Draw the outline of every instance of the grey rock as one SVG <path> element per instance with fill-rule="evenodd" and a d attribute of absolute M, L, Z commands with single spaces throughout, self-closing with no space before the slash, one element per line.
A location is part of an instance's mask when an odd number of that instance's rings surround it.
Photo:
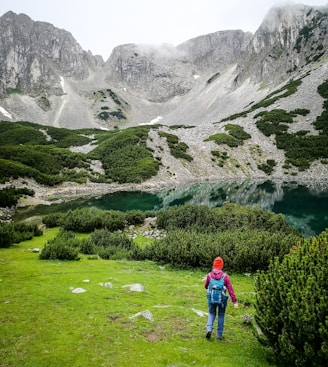
<path fill-rule="evenodd" d="M 101 58 L 83 50 L 70 33 L 45 22 L 35 22 L 26 15 L 9 12 L 0 17 L 0 119 L 12 121 L 29 121 L 41 124 L 74 129 L 88 127 L 111 129 L 115 127 L 122 128 L 144 124 L 162 124 L 161 130 L 169 132 L 172 125 L 185 125 L 191 129 L 176 129 L 174 133 L 189 146 L 188 154 L 192 155 L 193 161 L 187 165 L 171 156 L 166 143 L 155 130 L 150 131 L 148 144 L 161 160 L 162 164 L 155 182 L 148 182 L 149 188 L 162 183 L 173 186 L 194 180 L 241 177 L 263 177 L 263 173 L 257 168 L 257 164 L 272 158 L 278 163 L 273 176 L 284 177 L 284 152 L 276 148 L 274 140 L 266 137 L 256 128 L 252 114 L 233 122 L 242 126 L 252 137 L 244 146 L 236 149 L 224 148 L 233 163 L 222 168 L 212 163 L 211 150 L 217 149 L 213 142 L 204 142 L 211 135 L 225 131 L 223 119 L 231 115 L 245 111 L 252 103 L 258 102 L 293 79 L 302 78 L 302 84 L 294 95 L 279 100 L 272 108 L 281 108 L 289 111 L 298 108 L 310 109 L 310 113 L 304 118 L 300 116 L 290 127 L 290 131 L 306 130 L 313 134 L 319 133 L 314 129 L 313 122 L 322 111 L 323 101 L 316 89 L 328 76 L 328 7 L 312 7 L 305 5 L 286 5 L 271 9 L 254 35 L 240 30 L 221 31 L 197 37 L 175 47 L 167 44 L 156 46 L 128 44 L 116 46 L 106 63 Z M 327 167 L 316 161 L 309 170 L 297 174 L 297 179 L 314 174 L 318 179 L 327 177 Z M 94 169 L 101 170 L 95 161 Z M 255 156 L 254 147 L 259 147 Z M 88 145 L 84 150 L 94 148 Z M 107 115 L 100 112 L 108 111 Z"/>
<path fill-rule="evenodd" d="M 31 18 L 24 14 L 16 14 L 10 11 L 3 15 L 0 19 L 0 31 L 1 35 L 0 42 L 0 72 L 2 76 L 0 82 L 0 96 L 4 96 L 6 92 L 13 90 L 36 96 L 45 91 L 51 94 L 62 95 L 63 93 L 60 76 L 65 77 L 72 77 L 78 80 L 85 79 L 89 74 L 89 69 L 94 69 L 100 58 L 94 58 L 91 54 L 84 51 L 69 32 L 59 29 L 48 23 L 44 22 L 34 22 Z"/>

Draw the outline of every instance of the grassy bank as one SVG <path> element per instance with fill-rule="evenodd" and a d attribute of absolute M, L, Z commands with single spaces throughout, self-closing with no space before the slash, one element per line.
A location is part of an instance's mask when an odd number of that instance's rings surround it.
<path fill-rule="evenodd" d="M 84 258 L 76 262 L 41 261 L 32 249 L 36 247 L 42 248 L 47 240 L 54 237 L 57 229 L 46 230 L 45 235 L 6 249 L 0 249 L 1 280 L 0 285 L 0 348 L 1 359 L 0 366 L 54 367 L 59 366 L 103 367 L 116 366 L 191 366 L 260 367 L 273 366 L 267 360 L 267 355 L 255 339 L 251 326 L 244 324 L 241 316 L 253 313 L 254 277 L 232 274 L 231 279 L 241 307 L 236 311 L 230 302 L 228 306 L 224 339 L 220 341 L 204 339 L 207 316 L 201 316 L 199 311 L 207 312 L 203 279 L 205 274 L 198 271 L 178 271 L 161 267 L 151 262 L 108 261 Z M 141 284 L 145 292 L 131 292 L 126 285 Z M 154 322 L 135 314 L 146 310 L 151 311 Z M 72 289 L 82 287 L 86 292 L 79 294 L 72 293 Z M 114 288 L 107 288 L 98 284 L 110 282 Z"/>

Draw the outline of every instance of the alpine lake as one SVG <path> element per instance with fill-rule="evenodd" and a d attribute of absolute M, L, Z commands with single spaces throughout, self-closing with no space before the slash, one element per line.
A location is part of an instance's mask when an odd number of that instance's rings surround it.
<path fill-rule="evenodd" d="M 119 191 L 98 197 L 91 197 L 68 201 L 60 204 L 42 205 L 18 209 L 14 217 L 15 221 L 56 212 L 63 212 L 84 207 L 93 207 L 105 210 L 117 210 L 121 211 L 138 210 L 146 211 L 164 209 L 176 205 L 182 205 L 187 203 L 212 207 L 219 207 L 227 201 L 244 205 L 257 205 L 263 209 L 284 214 L 288 223 L 300 231 L 307 237 L 316 236 L 328 227 L 328 181 L 298 183 L 300 182 L 278 180 L 274 181 L 250 179 L 246 180 L 228 180 L 217 182 L 207 182 L 187 185 L 152 193 L 139 191 Z"/>

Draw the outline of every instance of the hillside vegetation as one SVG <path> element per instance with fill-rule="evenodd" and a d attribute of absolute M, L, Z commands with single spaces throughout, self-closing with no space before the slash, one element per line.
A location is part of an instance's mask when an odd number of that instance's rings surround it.
<path fill-rule="evenodd" d="M 127 129 L 122 131 L 116 130 L 108 132 L 90 129 L 72 130 L 49 127 L 41 127 L 40 125 L 24 122 L 13 123 L 2 121 L 0 125 L 0 143 L 1 147 L 0 158 L 1 182 L 5 183 L 12 178 L 34 178 L 38 183 L 50 186 L 69 181 L 84 183 L 88 180 L 95 182 L 117 182 L 121 183 L 128 182 L 141 182 L 157 173 L 159 162 L 153 158 L 152 153 L 146 145 L 149 129 L 145 127 Z M 79 153 L 72 151 L 75 147 L 79 147 L 89 145 L 96 149 L 86 153 Z M 100 162 L 104 172 L 100 173 L 91 169 L 91 164 L 94 159 Z"/>
<path fill-rule="evenodd" d="M 315 161 L 320 165 L 328 165 L 328 133 L 326 125 L 328 109 L 327 95 L 328 81 L 321 82 L 317 90 L 319 95 L 324 99 L 322 112 L 313 123 L 312 128 L 316 133 L 301 128 L 293 132 L 293 127 L 298 116 L 306 117 L 311 111 L 300 107 L 289 111 L 284 109 L 268 108 L 276 101 L 285 98 L 296 91 L 303 79 L 298 79 L 277 90 L 244 112 L 228 117 L 220 122 L 238 119 L 238 124 L 224 123 L 219 132 L 202 139 L 205 149 L 199 150 L 193 136 L 196 132 L 195 127 L 182 125 L 174 125 L 170 127 L 162 125 L 142 126 L 106 131 L 94 129 L 73 130 L 42 126 L 26 122 L 0 122 L 0 144 L 2 148 L 0 153 L 1 183 L 5 183 L 12 178 L 32 178 L 38 183 L 51 186 L 69 181 L 82 184 L 87 182 L 106 183 L 141 183 L 157 176 L 161 170 L 177 178 L 185 172 L 191 177 L 211 174 L 215 175 L 236 174 L 256 175 L 255 167 L 269 177 L 281 171 L 285 175 L 291 174 L 296 176 L 300 172 L 308 170 Z M 262 136 L 275 144 L 277 151 L 265 159 L 268 154 L 261 147 L 261 142 L 254 146 L 254 141 Z M 243 119 L 250 113 L 261 108 L 260 112 L 254 113 L 252 126 L 246 129 L 243 125 Z M 221 148 L 213 151 L 212 141 Z M 163 172 L 157 179 L 162 181 Z M 100 169 L 93 168 L 96 162 Z M 284 159 L 279 158 L 282 151 Z M 168 182 L 170 177 L 163 176 Z M 224 170 L 218 171 L 217 166 Z"/>

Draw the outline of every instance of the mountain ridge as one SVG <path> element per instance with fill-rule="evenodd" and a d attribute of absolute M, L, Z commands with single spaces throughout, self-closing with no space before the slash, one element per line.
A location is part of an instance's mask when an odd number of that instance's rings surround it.
<path fill-rule="evenodd" d="M 2 77 L 0 83 L 0 116 L 4 120 L 15 121 L 26 120 L 42 125 L 76 129 L 93 127 L 106 130 L 123 129 L 133 126 L 160 124 L 163 131 L 176 134 L 180 140 L 188 145 L 188 151 L 194 160 L 188 163 L 172 157 L 166 148 L 165 141 L 154 130 L 150 134 L 148 145 L 161 156 L 163 168 L 156 178 L 172 184 L 194 180 L 240 177 L 294 177 L 298 178 L 327 177 L 327 164 L 320 163 L 326 156 L 314 161 L 311 166 L 302 171 L 285 168 L 286 152 L 278 148 L 274 135 L 266 136 L 257 127 L 255 115 L 264 111 L 264 107 L 251 108 L 264 102 L 270 94 L 277 92 L 293 80 L 301 80 L 301 84 L 293 94 L 275 100 L 267 109 L 283 109 L 287 112 L 303 108 L 309 110 L 306 116 L 298 115 L 288 127 L 288 132 L 296 134 L 301 131 L 308 131 L 307 135 L 317 135 L 321 132 L 312 125 L 323 110 L 324 99 L 317 93 L 317 88 L 328 76 L 328 7 L 312 7 L 305 5 L 288 5 L 271 8 L 255 34 L 238 30 L 220 31 L 194 38 L 175 47 L 170 45 L 152 46 L 130 44 L 116 46 L 106 62 L 101 58 L 83 50 L 70 33 L 43 22 L 33 22 L 28 16 L 9 12 L 0 18 L 0 30 L 4 36 L 0 39 L 0 70 Z M 227 134 L 226 124 L 235 124 L 240 126 L 252 137 L 239 147 L 232 147 L 205 140 L 216 134 Z M 219 150 L 229 156 L 228 162 L 221 167 L 210 152 Z M 274 170 L 268 175 L 258 168 L 270 159 L 276 162 Z M 236 114 L 240 117 L 228 119 Z"/>

